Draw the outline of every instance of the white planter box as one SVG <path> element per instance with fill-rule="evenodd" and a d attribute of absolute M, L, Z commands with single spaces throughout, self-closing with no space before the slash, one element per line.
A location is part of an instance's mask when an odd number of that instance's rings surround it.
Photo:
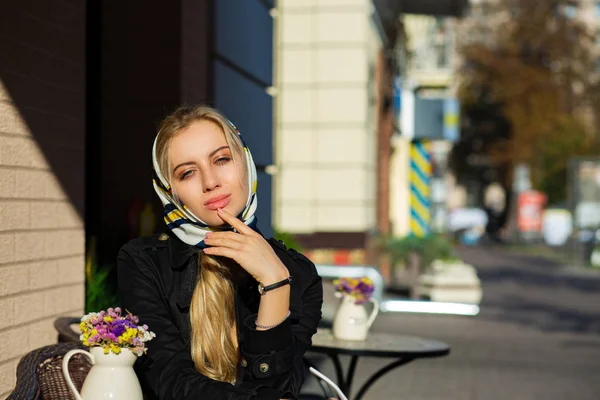
<path fill-rule="evenodd" d="M 419 297 L 428 297 L 431 301 L 446 302 L 450 302 L 474 304 L 479 304 L 482 297 L 482 293 L 480 281 L 477 276 L 475 268 L 467 264 L 460 262 L 444 263 L 440 261 L 435 261 L 432 266 L 429 272 L 424 274 L 419 277 L 419 285 L 417 291 Z"/>

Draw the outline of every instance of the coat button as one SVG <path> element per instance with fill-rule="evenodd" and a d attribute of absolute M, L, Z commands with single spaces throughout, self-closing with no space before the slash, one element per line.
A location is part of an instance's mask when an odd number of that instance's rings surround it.
<path fill-rule="evenodd" d="M 169 239 L 169 235 L 165 233 L 161 233 L 163 234 L 159 235 L 158 239 L 162 241 L 165 241 Z"/>
<path fill-rule="evenodd" d="M 242 358 L 241 361 L 241 366 L 245 368 L 246 366 L 247 368 L 247 360 L 244 358 Z"/>
<path fill-rule="evenodd" d="M 269 371 L 269 365 L 266 363 L 262 363 L 259 365 L 259 369 L 261 373 L 265 373 Z"/>

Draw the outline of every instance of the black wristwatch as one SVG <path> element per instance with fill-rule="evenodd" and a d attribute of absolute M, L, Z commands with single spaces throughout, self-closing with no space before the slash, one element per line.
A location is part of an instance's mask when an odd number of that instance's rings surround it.
<path fill-rule="evenodd" d="M 267 292 L 292 283 L 292 276 L 290 275 L 289 277 L 281 281 L 272 284 L 267 286 L 265 286 L 261 283 L 258 284 L 258 290 L 260 294 L 260 295 L 264 295 Z"/>

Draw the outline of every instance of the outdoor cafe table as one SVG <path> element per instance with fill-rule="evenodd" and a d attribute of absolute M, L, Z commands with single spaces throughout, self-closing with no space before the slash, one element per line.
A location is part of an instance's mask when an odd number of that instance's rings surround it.
<path fill-rule="evenodd" d="M 360 357 L 396 358 L 396 360 L 372 374 L 359 390 L 354 400 L 360 400 L 374 383 L 385 374 L 392 370 L 419 358 L 429 358 L 447 356 L 451 350 L 449 345 L 439 341 L 391 333 L 370 332 L 366 340 L 362 341 L 349 341 L 336 339 L 333 335 L 331 329 L 320 328 L 312 338 L 313 344 L 309 351 L 328 355 L 334 363 L 338 385 L 350 400 L 353 379 L 357 362 Z M 339 355 L 347 355 L 351 356 L 350 364 L 345 379 Z"/>

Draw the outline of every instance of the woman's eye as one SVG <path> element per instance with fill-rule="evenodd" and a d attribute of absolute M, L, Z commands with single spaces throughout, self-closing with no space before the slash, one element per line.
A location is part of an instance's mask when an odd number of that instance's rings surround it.
<path fill-rule="evenodd" d="M 221 165 L 226 163 L 230 161 L 230 158 L 228 157 L 222 157 L 218 159 L 217 159 L 215 163 L 219 165 Z"/>
<path fill-rule="evenodd" d="M 185 172 L 180 176 L 180 180 L 181 178 L 182 180 L 188 178 L 186 177 L 192 176 L 190 175 L 194 172 L 191 170 Z"/>

